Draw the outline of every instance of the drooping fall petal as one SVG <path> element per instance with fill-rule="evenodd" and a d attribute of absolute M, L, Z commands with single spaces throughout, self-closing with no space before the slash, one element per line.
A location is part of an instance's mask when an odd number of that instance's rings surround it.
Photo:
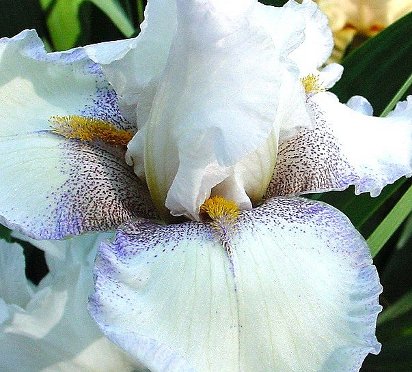
<path fill-rule="evenodd" d="M 301 199 L 289 199 L 277 198 L 253 210 L 241 212 L 236 224 L 229 227 L 192 222 L 178 225 L 162 226 L 147 222 L 125 225 L 118 233 L 113 244 L 104 244 L 99 248 L 95 272 L 95 291 L 90 302 L 90 312 L 105 334 L 147 368 L 159 371 L 214 370 L 271 370 L 338 371 L 357 370 L 368 353 L 377 353 L 380 348 L 374 335 L 377 313 L 381 310 L 377 300 L 381 287 L 366 244 L 344 215 L 327 205 Z"/>
<path fill-rule="evenodd" d="M 139 216 L 154 216 L 147 190 L 124 161 L 125 143 L 105 143 L 105 132 L 91 141 L 82 140 L 81 135 L 94 135 L 89 127 L 93 122 L 98 129 L 101 122 L 107 126 L 107 138 L 113 141 L 112 134 L 120 133 L 130 139 L 135 131 L 134 126 L 124 120 L 118 111 L 116 94 L 104 78 L 100 70 L 80 49 L 69 52 L 46 54 L 44 47 L 34 31 L 25 31 L 11 39 L 5 38 L 0 40 L 0 141 L 0 222 L 36 238 L 57 238 L 90 230 L 108 230 L 123 222 Z M 70 121 L 80 121 L 77 134 L 69 133 Z"/>
<path fill-rule="evenodd" d="M 14 286 L 19 281 L 28 283 L 24 273 L 24 261 L 20 246 L 0 241 L 0 272 L 5 272 L 17 267 L 8 265 L 14 260 L 19 257 L 19 270 L 15 270 L 12 275 L 2 278 L 0 290 L 0 316 L 5 308 L 9 316 L 0 322 L 0 339 L 1 369 L 6 372 L 19 371 L 33 372 L 38 371 L 82 371 L 86 372 L 99 371 L 132 371 L 136 367 L 125 354 L 104 337 L 87 312 L 87 299 L 92 287 L 92 274 L 93 260 L 96 250 L 96 243 L 108 236 L 103 234 L 78 237 L 71 240 L 45 243 L 49 247 L 54 244 L 54 251 L 58 250 L 64 254 L 61 259 L 45 257 L 49 261 L 55 261 L 54 265 L 49 266 L 50 272 L 31 293 L 29 299 L 14 302 L 17 294 L 11 297 L 4 292 L 5 287 L 13 288 L 21 296 L 27 292 L 20 286 Z M 84 257 L 79 255 L 78 251 L 83 251 Z"/>
<path fill-rule="evenodd" d="M 358 97 L 349 103 L 355 110 L 343 104 L 332 93 L 317 93 L 308 99 L 307 106 L 314 125 L 313 129 L 303 129 L 300 134 L 280 144 L 275 172 L 267 192 L 268 198 L 277 195 L 294 195 L 313 192 L 319 192 L 344 189 L 354 184 L 356 193 L 370 192 L 371 196 L 377 196 L 385 185 L 392 183 L 402 176 L 410 176 L 412 172 L 412 96 L 408 97 L 407 101 L 399 103 L 396 109 L 385 118 L 371 117 L 371 106 L 363 99 Z"/>
<path fill-rule="evenodd" d="M 0 239 L 0 297 L 4 302 L 4 304 L 14 304 L 18 306 L 23 307 L 27 305 L 33 295 L 33 291 L 25 275 L 25 261 L 22 247 L 15 243 L 9 243 Z"/>

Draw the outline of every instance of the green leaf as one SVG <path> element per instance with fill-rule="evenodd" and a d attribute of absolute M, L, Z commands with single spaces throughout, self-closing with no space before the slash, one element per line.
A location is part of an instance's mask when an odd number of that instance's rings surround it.
<path fill-rule="evenodd" d="M 52 43 L 56 50 L 63 50 L 68 49 L 74 46 L 78 37 L 79 37 L 81 30 L 81 26 L 78 17 L 78 11 L 83 0 L 56 1 L 44 0 L 42 2 L 43 8 L 47 11 L 48 15 L 47 22 Z"/>
<path fill-rule="evenodd" d="M 52 41 L 55 49 L 60 50 L 68 49 L 74 47 L 81 34 L 82 29 L 79 15 L 82 5 L 89 3 L 94 5 L 100 9 L 113 23 L 122 33 L 126 37 L 132 36 L 134 32 L 134 28 L 132 23 L 128 18 L 125 12 L 116 0 L 42 0 L 41 4 L 48 14 L 47 23 Z"/>
<path fill-rule="evenodd" d="M 369 371 L 412 371 L 412 311 L 402 311 L 402 314 L 399 314 L 395 317 L 388 319 L 384 322 L 380 321 L 378 325 L 376 334 L 378 339 L 382 344 L 382 350 L 380 354 L 376 356 L 369 356 L 366 360 L 361 370 L 362 372 Z M 405 303 L 401 305 L 405 307 Z M 405 301 L 408 299 L 405 296 Z M 392 313 L 391 316 L 396 314 Z"/>
<path fill-rule="evenodd" d="M 412 261 L 412 237 L 408 219 L 404 225 L 403 231 L 399 231 L 399 239 L 391 239 L 392 245 L 387 247 L 386 251 L 383 251 L 375 261 L 379 266 L 379 270 L 381 282 L 384 288 L 384 293 L 382 299 L 384 304 L 395 304 L 412 289 L 412 277 L 411 273 Z"/>
<path fill-rule="evenodd" d="M 341 80 L 334 86 L 332 90 L 342 101 L 347 101 L 352 95 L 361 95 L 366 97 L 371 103 L 374 108 L 376 113 L 381 113 L 396 94 L 399 89 L 410 76 L 412 69 L 412 40 L 411 36 L 412 22 L 412 12 L 380 33 L 375 37 L 364 43 L 360 48 L 356 49 L 346 57 L 342 64 L 345 68 L 344 74 Z M 411 95 L 412 91 L 410 86 L 406 93 Z"/>
<path fill-rule="evenodd" d="M 371 250 L 372 256 L 375 257 L 376 255 L 402 223 L 409 215 L 412 211 L 412 186 L 410 186 L 406 193 L 402 197 L 375 230 L 370 236 L 367 240 L 369 246 Z"/>
<path fill-rule="evenodd" d="M 137 0 L 137 14 L 139 26 L 143 21 L 144 19 L 144 13 L 145 5 L 143 1 L 141 0 Z"/>
<path fill-rule="evenodd" d="M 412 335 L 412 312 L 408 311 L 389 321 L 379 324 L 376 331 L 377 338 L 384 344 L 388 343 L 390 341 L 401 337 L 406 336 Z"/>
<path fill-rule="evenodd" d="M 411 290 L 395 303 L 383 311 L 378 318 L 378 326 L 386 322 L 390 321 L 407 313 L 412 311 L 412 290 Z M 411 325 L 412 327 L 412 322 Z"/>
<path fill-rule="evenodd" d="M 126 37 L 130 37 L 134 34 L 135 30 L 133 25 L 126 15 L 124 11 L 118 2 L 114 0 L 88 0 L 92 3 L 106 14 L 116 26 L 123 34 Z"/>
<path fill-rule="evenodd" d="M 381 115 L 383 117 L 387 115 L 391 110 L 393 110 L 396 105 L 406 93 L 410 88 L 412 84 L 412 73 L 403 85 L 389 103 L 383 111 Z"/>
<path fill-rule="evenodd" d="M 361 372 L 410 372 L 412 369 L 412 335 L 407 335 L 399 337 L 387 342 L 383 343 L 381 352 L 377 356 L 373 355 L 369 355 L 366 359 L 362 367 Z"/>
<path fill-rule="evenodd" d="M 10 241 L 11 231 L 9 229 L 2 225 L 0 225 L 0 239 L 4 239 L 5 240 Z"/>
<path fill-rule="evenodd" d="M 366 236 L 368 235 L 369 230 L 366 225 L 371 219 L 375 219 L 376 224 L 380 221 L 376 221 L 376 213 L 390 200 L 395 197 L 396 199 L 396 195 L 408 180 L 403 178 L 393 184 L 386 186 L 378 197 L 372 197 L 367 193 L 359 195 L 354 195 L 354 188 L 352 187 L 344 191 L 323 193 L 324 194 L 317 194 L 311 199 L 321 200 L 341 210 L 344 214 L 348 216 L 354 226 Z M 373 226 L 374 229 L 377 226 Z"/>
<path fill-rule="evenodd" d="M 398 240 L 396 247 L 399 251 L 410 246 L 412 242 L 412 214 L 411 214 L 406 222 L 403 230 Z"/>

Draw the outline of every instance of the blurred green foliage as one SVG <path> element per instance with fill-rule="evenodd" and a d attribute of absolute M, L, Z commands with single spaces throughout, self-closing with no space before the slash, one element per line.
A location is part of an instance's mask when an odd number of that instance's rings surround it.
<path fill-rule="evenodd" d="M 310 196 L 335 206 L 344 212 L 365 238 L 369 238 L 384 289 L 381 301 L 385 308 L 379 319 L 377 333 L 383 345 L 382 352 L 377 356 L 369 356 L 362 367 L 362 371 L 412 371 L 412 276 L 409 271 L 412 264 L 412 191 L 410 179 L 402 179 L 385 188 L 379 197 L 373 198 L 367 195 L 355 196 L 352 188 L 342 192 L 332 192 Z M 0 36 L 11 36 L 26 28 L 35 28 L 51 50 L 62 50 L 86 44 L 118 39 L 138 34 L 146 1 L 140 0 L 29 0 L 1 0 L 0 5 Z M 332 90 L 344 102 L 355 94 L 365 96 L 372 104 L 377 114 L 381 114 L 394 98 L 400 98 L 412 93 L 411 83 L 412 63 L 412 14 L 410 14 L 354 50 L 341 62 L 345 68 L 344 75 Z M 34 268 L 28 273 L 36 283 L 41 275 L 37 269 L 45 264 L 32 248 L 26 247 L 27 266 Z M 0 238 L 11 240 L 10 231 L 0 225 Z M 281 6 L 286 1 L 278 0 L 261 0 L 263 4 Z"/>
<path fill-rule="evenodd" d="M 113 0 L 39 0 L 46 15 L 47 25 L 50 32 L 50 36 L 54 49 L 61 50 L 68 49 L 76 45 L 88 43 L 89 39 L 93 39 L 94 27 L 94 23 L 97 27 L 100 25 L 110 24 L 113 29 L 112 31 L 116 31 L 116 36 L 125 37 L 129 37 L 133 35 L 135 31 L 135 26 L 133 22 L 133 15 L 130 7 L 126 6 L 122 7 L 121 1 Z M 107 30 L 104 26 L 100 31 Z M 124 5 L 129 4 L 123 1 Z M 108 37 L 114 36 L 109 34 Z M 100 10 L 100 14 L 96 11 Z"/>

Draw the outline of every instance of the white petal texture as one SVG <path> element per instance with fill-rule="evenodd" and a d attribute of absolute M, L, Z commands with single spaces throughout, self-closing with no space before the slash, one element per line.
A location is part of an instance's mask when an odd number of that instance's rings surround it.
<path fill-rule="evenodd" d="M 65 252 L 66 258 L 62 260 L 59 268 L 51 266 L 50 271 L 35 290 L 27 304 L 10 302 L 8 297 L 4 298 L 10 317 L 0 325 L 0 338 L 1 370 L 6 372 L 19 371 L 33 372 L 38 371 L 132 371 L 134 367 L 125 354 L 104 337 L 90 317 L 87 312 L 87 299 L 92 287 L 92 260 L 79 257 L 76 251 L 87 252 L 91 257 L 96 253 L 96 246 L 90 243 L 104 239 L 107 235 L 87 237 L 74 238 L 71 242 L 64 241 L 55 243 L 56 248 Z M 8 255 L 10 260 L 18 254 L 23 263 L 21 248 L 16 249 L 17 244 L 4 243 L 1 253 L 2 257 Z M 10 285 L 18 278 L 22 281 L 26 281 L 23 270 L 20 269 L 7 277 L 2 285 Z M 70 256 L 78 256 L 78 259 L 67 259 Z M 16 286 L 15 291 L 22 290 Z"/>
<path fill-rule="evenodd" d="M 377 302 L 381 287 L 366 244 L 344 215 L 327 205 L 302 199 L 275 198 L 254 210 L 242 211 L 230 236 L 215 226 L 194 222 L 165 226 L 143 221 L 123 226 L 117 233 L 114 243 L 101 245 L 97 256 L 95 272 L 95 291 L 90 300 L 90 312 L 107 336 L 152 371 L 356 371 L 368 353 L 378 353 L 380 346 L 374 335 L 377 315 L 381 308 Z"/>
<path fill-rule="evenodd" d="M 319 9 L 317 5 L 312 0 L 303 0 L 301 5 L 295 1 L 290 1 L 284 6 L 291 9 L 292 9 L 303 17 L 305 22 L 304 33 L 305 38 L 302 44 L 291 53 L 290 58 L 295 62 L 296 62 L 302 75 L 305 75 L 322 66 L 330 55 L 333 48 L 333 40 L 332 33 L 328 25 L 328 19 Z"/>
<path fill-rule="evenodd" d="M 123 222 L 139 216 L 154 216 L 148 192 L 124 161 L 125 147 L 106 145 L 97 141 L 85 142 L 52 133 L 50 119 L 54 116 L 78 115 L 108 121 L 116 128 L 135 131 L 132 125 L 125 121 L 118 111 L 116 94 L 103 78 L 98 66 L 88 59 L 83 50 L 74 50 L 70 52 L 46 54 L 42 44 L 34 31 L 26 31 L 11 39 L 6 38 L 0 39 L 0 103 L 2 108 L 0 114 L 0 222 L 37 238 L 57 238 L 90 230 L 103 230 L 112 228 Z"/>
<path fill-rule="evenodd" d="M 139 130 L 147 120 L 161 75 L 166 65 L 169 51 L 176 27 L 176 0 L 149 0 L 145 10 L 145 20 L 142 24 L 139 36 L 133 39 L 99 44 L 87 46 L 85 49 L 90 58 L 101 65 L 106 78 L 113 86 L 119 98 L 120 111 L 131 122 L 136 123 Z"/>
<path fill-rule="evenodd" d="M 25 276 L 25 261 L 22 247 L 15 243 L 12 244 L 0 239 L 0 297 L 4 302 L 4 304 L 14 304 L 21 307 L 26 306 L 33 294 L 33 292 Z"/>
<path fill-rule="evenodd" d="M 412 172 L 412 96 L 408 97 L 407 101 L 399 103 L 396 109 L 385 118 L 371 117 L 371 105 L 363 97 L 357 97 L 348 102 L 355 110 L 339 102 L 336 96 L 327 92 L 311 95 L 306 102 L 314 125 L 312 129 L 303 129 L 298 135 L 280 144 L 274 175 L 267 191 L 267 197 L 278 195 L 291 195 L 344 189 L 351 185 L 355 185 L 355 193 L 369 192 L 372 196 L 377 196 L 385 185 L 392 183 L 402 176 L 410 176 Z"/>
<path fill-rule="evenodd" d="M 262 146 L 276 147 L 279 129 L 275 123 L 281 93 L 286 81 L 298 81 L 298 71 L 287 58 L 288 53 L 303 40 L 304 16 L 290 9 L 278 9 L 268 6 L 266 15 L 262 5 L 253 0 L 240 2 L 201 1 L 181 1 L 177 2 L 177 24 L 165 67 L 158 84 L 147 122 L 128 145 L 128 162 L 135 165 L 135 172 L 146 179 L 154 202 L 163 215 L 169 214 L 165 207 L 174 215 L 184 215 L 198 220 L 199 207 L 213 192 L 213 188 L 218 186 L 223 196 L 234 195 L 238 205 L 251 206 L 250 194 L 260 194 L 242 187 L 249 182 L 243 178 L 238 182 L 224 181 L 239 173 L 234 167 L 243 167 L 240 163 L 253 154 Z M 272 171 L 273 162 L 262 161 L 256 171 L 264 175 L 262 183 Z M 282 20 L 269 26 L 269 19 Z"/>

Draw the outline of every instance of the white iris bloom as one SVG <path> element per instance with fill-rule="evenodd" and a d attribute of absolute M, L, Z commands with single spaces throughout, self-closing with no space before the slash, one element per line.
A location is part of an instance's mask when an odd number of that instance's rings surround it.
<path fill-rule="evenodd" d="M 345 216 L 325 204 L 294 197 L 303 193 L 344 189 L 353 184 L 358 192 L 377 194 L 388 183 L 412 172 L 412 105 L 410 97 L 385 119 L 370 117 L 370 105 L 362 98 L 353 98 L 346 106 L 326 90 L 339 79 L 343 69 L 336 64 L 322 68 L 332 49 L 332 38 L 326 19 L 312 1 L 289 2 L 282 8 L 267 7 L 254 0 L 149 0 L 143 32 L 135 39 L 94 45 L 61 53 L 46 54 L 35 33 L 27 30 L 13 38 L 0 40 L 0 173 L 0 218 L 3 223 L 38 238 L 59 238 L 92 230 L 104 230 L 119 227 L 113 243 L 100 245 L 95 266 L 95 290 L 90 301 L 90 312 L 105 334 L 137 362 L 155 371 L 188 370 L 263 370 L 348 371 L 358 369 L 368 353 L 378 353 L 380 346 L 374 335 L 381 287 L 366 244 Z M 175 216 L 188 217 L 191 221 L 168 225 L 156 223 L 158 215 L 166 221 Z"/>

